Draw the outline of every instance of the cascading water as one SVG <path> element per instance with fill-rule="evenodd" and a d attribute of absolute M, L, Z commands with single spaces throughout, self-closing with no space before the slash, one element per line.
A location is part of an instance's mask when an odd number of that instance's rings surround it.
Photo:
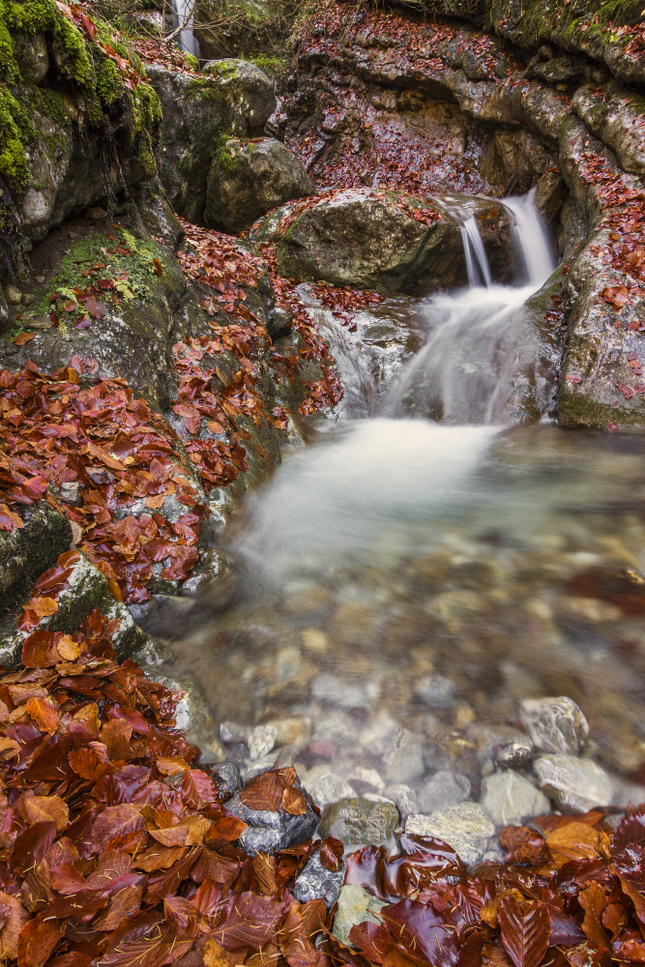
<path fill-rule="evenodd" d="M 177 22 L 177 26 L 184 25 L 179 35 L 179 46 L 185 51 L 199 58 L 200 54 L 198 42 L 194 34 L 193 27 L 193 16 L 195 3 L 194 0 L 172 0 L 174 16 Z"/>
<path fill-rule="evenodd" d="M 169 647 L 176 672 L 197 681 L 218 720 L 233 719 L 238 725 L 223 734 L 247 740 L 227 745 L 226 753 L 248 777 L 274 765 L 295 764 L 306 787 L 322 804 L 350 795 L 383 795 L 397 803 L 402 813 L 427 812 L 480 794 L 499 749 L 512 742 L 521 698 L 569 694 L 589 717 L 596 750 L 612 774 L 602 794 L 607 802 L 645 799 L 620 777 L 643 768 L 645 693 L 642 686 L 645 596 L 634 582 L 622 588 L 620 575 L 643 567 L 645 519 L 633 509 L 645 503 L 645 476 L 640 441 L 603 434 L 572 434 L 552 424 L 509 426 L 506 417 L 519 356 L 524 352 L 523 305 L 554 269 L 549 245 L 530 198 L 505 201 L 515 221 L 529 283 L 520 286 L 476 285 L 457 293 L 436 295 L 413 308 L 392 300 L 392 311 L 425 318 L 430 337 L 375 415 L 352 404 L 319 443 L 293 453 L 266 487 L 251 496 L 244 519 L 230 534 L 239 582 L 235 603 L 205 624 L 188 632 L 184 611 Z M 335 351 L 347 354 L 376 347 L 377 321 L 366 317 L 353 334 L 344 329 Z M 262 756 L 245 731 L 266 723 L 275 727 L 275 750 L 262 731 Z M 360 392 L 366 371 L 347 362 L 343 371 Z M 193 735 L 206 750 L 212 745 L 212 725 Z M 171 619 L 162 616 L 165 636 L 172 637 Z M 215 743 L 213 759 L 223 755 Z"/>
<path fill-rule="evenodd" d="M 489 286 L 493 283 L 487 258 L 475 216 L 471 216 L 459 226 L 463 241 L 469 285 L 474 286 L 482 284 Z"/>

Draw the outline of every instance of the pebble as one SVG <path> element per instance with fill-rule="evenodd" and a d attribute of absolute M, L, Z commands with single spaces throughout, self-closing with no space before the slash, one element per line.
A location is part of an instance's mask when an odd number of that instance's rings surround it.
<path fill-rule="evenodd" d="M 381 801 L 372 801 L 365 798 L 347 798 L 326 807 L 321 820 L 319 832 L 322 839 L 331 836 L 341 840 L 345 845 L 378 845 L 388 843 L 399 820 L 398 810 L 392 803 Z"/>
<path fill-rule="evenodd" d="M 4 290 L 4 294 L 6 301 L 9 305 L 20 305 L 23 296 L 22 292 L 12 285 L 7 285 Z"/>
<path fill-rule="evenodd" d="M 331 772 L 326 772 L 313 782 L 307 780 L 307 787 L 310 795 L 323 811 L 329 805 L 343 799 L 350 799 L 355 795 L 355 791 L 344 778 Z"/>
<path fill-rule="evenodd" d="M 307 863 L 296 880 L 293 890 L 293 895 L 295 899 L 302 903 L 317 899 L 324 899 L 325 905 L 328 910 L 335 904 L 339 897 L 345 873 L 345 866 L 343 862 L 338 871 L 332 871 L 325 868 L 322 863 L 318 850 Z"/>
<path fill-rule="evenodd" d="M 241 790 L 243 786 L 240 771 L 233 763 L 227 762 L 216 763 L 210 767 L 215 783 L 218 787 L 219 795 L 225 796 L 224 800 L 229 799 Z"/>
<path fill-rule="evenodd" d="M 400 727 L 391 715 L 385 712 L 380 712 L 367 726 L 360 734 L 359 739 L 361 746 L 374 755 L 382 756 L 391 745 Z"/>
<path fill-rule="evenodd" d="M 277 735 L 277 729 L 271 725 L 256 726 L 249 734 L 247 742 L 249 750 L 249 757 L 251 761 L 255 762 L 267 757 L 274 747 L 276 743 Z"/>
<path fill-rule="evenodd" d="M 324 673 L 315 678 L 311 686 L 311 693 L 313 698 L 334 703 L 344 708 L 371 708 L 379 697 L 380 688 L 376 681 L 370 681 L 354 684 L 347 682 L 331 674 Z"/>
<path fill-rule="evenodd" d="M 464 801 L 469 798 L 471 790 L 471 784 L 468 778 L 461 773 L 449 770 L 439 770 L 421 786 L 417 794 L 419 812 L 430 813 Z"/>
<path fill-rule="evenodd" d="M 294 746 L 300 748 L 304 747 L 310 739 L 312 731 L 312 719 L 308 717 L 300 718 L 296 717 L 273 720 L 267 724 L 276 730 L 276 744 L 281 746 L 286 745 Z"/>
<path fill-rule="evenodd" d="M 563 754 L 543 755 L 535 761 L 533 766 L 540 787 L 559 809 L 566 813 L 585 812 L 597 806 L 605 806 L 611 804 L 614 792 L 614 784 L 608 774 L 592 760 Z"/>
<path fill-rule="evenodd" d="M 366 921 L 379 925 L 382 919 L 377 915 L 386 903 L 377 899 L 357 884 L 344 885 L 339 893 L 338 904 L 338 910 L 334 918 L 332 932 L 337 939 L 346 946 L 353 947 L 349 940 L 349 935 L 352 927 Z"/>
<path fill-rule="evenodd" d="M 419 812 L 417 797 L 415 792 L 410 786 L 403 784 L 393 784 L 385 788 L 384 795 L 396 805 L 399 811 L 402 820 L 406 819 L 409 814 Z"/>
<path fill-rule="evenodd" d="M 444 676 L 436 674 L 431 674 L 423 678 L 415 685 L 414 692 L 418 698 L 431 708 L 436 709 L 450 709 L 454 703 L 456 692 L 456 685 L 452 680 Z"/>
<path fill-rule="evenodd" d="M 481 805 L 488 812 L 498 828 L 510 825 L 520 825 L 533 817 L 551 814 L 551 804 L 548 798 L 527 779 L 513 771 L 502 771 L 485 778 L 482 783 Z"/>
<path fill-rule="evenodd" d="M 406 729 L 400 729 L 387 750 L 383 758 L 384 771 L 387 780 L 392 783 L 402 783 L 406 784 L 420 777 L 425 770 L 423 759 L 423 737 Z"/>
<path fill-rule="evenodd" d="M 62 482 L 59 488 L 60 499 L 75 506 L 82 506 L 82 500 L 81 487 L 78 482 Z"/>
<path fill-rule="evenodd" d="M 35 276 L 35 279 L 38 284 L 40 284 L 44 283 L 45 279 L 45 275 L 39 275 Z"/>
<path fill-rule="evenodd" d="M 520 715 L 523 723 L 527 729 L 533 742 L 538 749 L 550 753 L 560 753 L 576 756 L 582 752 L 589 733 L 589 726 L 583 713 L 576 703 L 566 696 L 535 699 L 525 699 L 520 706 Z"/>
<path fill-rule="evenodd" d="M 374 794 L 379 794 L 383 792 L 385 783 L 377 770 L 362 767 L 358 767 L 347 777 L 357 795 L 361 796 L 367 793 Z"/>
<path fill-rule="evenodd" d="M 480 861 L 489 847 L 490 840 L 495 835 L 495 827 L 488 813 L 478 803 L 464 802 L 430 814 L 414 814 L 408 817 L 405 824 L 405 834 L 439 838 L 453 848 L 467 866 L 472 866 Z"/>

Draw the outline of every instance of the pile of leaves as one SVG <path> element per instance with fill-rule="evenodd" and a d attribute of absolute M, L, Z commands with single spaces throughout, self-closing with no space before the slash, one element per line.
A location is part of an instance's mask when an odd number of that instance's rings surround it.
<path fill-rule="evenodd" d="M 207 287 L 208 297 L 202 300 L 202 307 L 214 316 L 222 311 L 240 323 L 231 330 L 236 337 L 227 346 L 242 362 L 237 387 L 231 390 L 231 397 L 236 394 L 240 403 L 248 402 L 253 418 L 262 416 L 260 400 L 255 387 L 257 376 L 249 365 L 248 346 L 254 351 L 261 346 L 269 346 L 270 341 L 266 329 L 257 316 L 246 305 L 246 295 L 242 286 L 256 289 L 263 274 L 270 281 L 277 306 L 291 313 L 293 330 L 300 336 L 300 347 L 297 354 L 286 356 L 272 345 L 270 351 L 271 365 L 293 383 L 297 379 L 309 390 L 298 410 L 303 414 L 310 414 L 324 407 L 333 406 L 342 396 L 342 388 L 332 367 L 334 362 L 296 290 L 297 284 L 279 275 L 274 247 L 262 246 L 262 257 L 253 255 L 246 251 L 232 238 L 212 230 L 203 229 L 182 220 L 187 240 L 193 251 L 180 252 L 179 257 L 184 273 L 188 279 Z M 321 379 L 311 382 L 302 375 L 306 362 L 315 362 L 322 374 Z M 271 413 L 275 427 L 286 427 L 286 413 L 280 406 Z M 221 342 L 222 328 L 214 318 L 212 324 L 216 341 Z"/>
<path fill-rule="evenodd" d="M 128 42 L 140 57 L 144 64 L 154 64 L 173 71 L 178 71 L 202 77 L 202 75 L 191 66 L 191 62 L 185 52 L 181 50 L 173 43 L 165 42 L 159 37 L 135 37 Z"/>
<path fill-rule="evenodd" d="M 354 319 L 355 313 L 368 307 L 377 305 L 382 302 L 384 297 L 374 292 L 357 290 L 349 286 L 343 287 L 337 287 L 325 282 L 318 282 L 310 287 L 313 295 L 325 308 L 331 309 L 338 320 L 352 332 L 357 329 Z"/>
<path fill-rule="evenodd" d="M 48 483 L 59 492 L 62 484 L 79 484 L 73 499 L 60 498 L 74 530 L 75 541 L 108 577 L 113 594 L 125 601 L 143 601 L 150 598 L 145 586 L 156 564 L 163 563 L 162 577 L 177 580 L 187 576 L 197 559 L 197 540 L 205 512 L 195 480 L 178 452 L 179 441 L 166 421 L 141 399 L 137 399 L 122 379 L 103 380 L 91 374 L 99 368 L 95 361 L 73 358 L 72 365 L 46 377 L 30 362 L 21 373 L 0 372 L 0 435 L 5 473 L 10 477 L 0 491 L 6 514 L 22 502 L 42 496 Z M 167 497 L 171 496 L 185 506 L 185 513 L 172 523 L 158 512 Z M 143 512 L 133 516 L 127 509 L 135 500 L 144 501 Z"/>
<path fill-rule="evenodd" d="M 508 827 L 499 833 L 506 860 L 466 870 L 453 848 L 438 840 L 401 834 L 398 855 L 389 855 L 385 847 L 368 846 L 348 857 L 344 882 L 360 885 L 385 903 L 375 920 L 352 927 L 349 948 L 331 934 L 334 910 L 326 911 L 322 899 L 299 904 L 292 892 L 298 873 L 318 849 L 323 867 L 333 872 L 341 867 L 343 848 L 339 840 L 308 841 L 278 853 L 247 856 L 236 844 L 246 825 L 226 809 L 228 790 L 217 771 L 198 764 L 198 752 L 172 726 L 178 694 L 146 678 L 134 662 L 117 663 L 110 641 L 115 625 L 95 609 L 74 634 L 36 630 L 24 639 L 21 670 L 0 676 L 0 960 L 23 967 L 240 967 L 339 967 L 480 967 L 552 967 L 643 963 L 645 959 L 645 809 L 630 810 L 614 831 L 599 810 L 580 816 L 547 816 L 528 826 Z M 307 803 L 291 767 L 262 774 L 247 785 L 240 797 L 251 809 L 281 809 L 298 816 Z M 70 563 L 68 553 L 41 580 L 51 586 Z M 38 607 L 33 599 L 25 604 L 25 614 Z"/>

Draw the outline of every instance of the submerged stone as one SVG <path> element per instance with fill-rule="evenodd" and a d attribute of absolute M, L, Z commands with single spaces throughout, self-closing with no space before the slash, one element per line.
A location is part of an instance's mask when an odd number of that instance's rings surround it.
<path fill-rule="evenodd" d="M 568 813 L 585 812 L 599 806 L 606 806 L 611 803 L 614 792 L 614 783 L 606 772 L 592 760 L 563 754 L 541 756 L 534 763 L 534 770 L 541 788 L 561 811 Z"/>
<path fill-rule="evenodd" d="M 550 753 L 561 753 L 577 756 L 582 752 L 589 733 L 589 726 L 583 713 L 576 703 L 566 696 L 556 698 L 526 699 L 521 703 L 520 712 L 522 721 L 528 731 L 533 742 L 537 748 Z"/>
<path fill-rule="evenodd" d="M 488 814 L 478 803 L 464 802 L 430 814 L 418 814 L 409 816 L 404 828 L 407 834 L 437 838 L 452 846 L 466 865 L 473 866 L 482 859 L 495 832 L 495 827 Z"/>
<path fill-rule="evenodd" d="M 343 799 L 327 807 L 323 815 L 319 830 L 321 838 L 332 836 L 340 840 L 347 845 L 384 844 L 389 842 L 399 819 L 399 812 L 393 803 L 382 801 L 375 802 L 364 798 Z"/>
<path fill-rule="evenodd" d="M 384 901 L 380 901 L 357 884 L 350 884 L 342 887 L 338 901 L 338 911 L 333 922 L 332 933 L 338 940 L 346 946 L 352 947 L 349 937 L 352 927 L 364 922 L 380 924 L 381 920 L 378 915 L 380 910 L 387 905 Z"/>
<path fill-rule="evenodd" d="M 295 899 L 302 903 L 317 899 L 324 899 L 325 905 L 328 910 L 335 904 L 339 897 L 345 873 L 345 866 L 343 862 L 338 871 L 332 871 L 325 868 L 322 863 L 319 850 L 317 851 L 307 863 L 296 880 L 293 890 L 293 895 Z"/>

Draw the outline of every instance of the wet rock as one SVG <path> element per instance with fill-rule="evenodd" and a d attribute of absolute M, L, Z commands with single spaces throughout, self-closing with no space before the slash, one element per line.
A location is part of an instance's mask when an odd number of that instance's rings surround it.
<path fill-rule="evenodd" d="M 422 751 L 423 747 L 423 737 L 406 729 L 401 729 L 394 738 L 383 758 L 384 773 L 387 780 L 392 783 L 408 783 L 422 775 L 425 770 Z"/>
<path fill-rule="evenodd" d="M 452 707 L 455 701 L 456 691 L 456 685 L 452 680 L 443 675 L 431 674 L 418 681 L 414 688 L 415 695 L 426 705 L 434 709 L 447 709 Z"/>
<path fill-rule="evenodd" d="M 341 679 L 334 675 L 325 673 L 316 677 L 312 683 L 311 690 L 312 698 L 328 701 L 346 708 L 369 708 L 379 696 L 379 684 L 375 681 L 368 681 L 355 684 Z"/>
<path fill-rule="evenodd" d="M 12 285 L 7 285 L 4 290 L 4 296 L 8 305 L 20 305 L 22 300 L 22 292 Z"/>
<path fill-rule="evenodd" d="M 431 813 L 466 800 L 470 797 L 471 785 L 467 777 L 461 773 L 448 770 L 440 770 L 421 786 L 417 794 L 418 808 L 421 813 Z"/>
<path fill-rule="evenodd" d="M 296 880 L 293 890 L 293 897 L 301 903 L 316 899 L 324 899 L 325 905 L 328 910 L 335 904 L 339 897 L 345 873 L 345 864 L 343 863 L 338 871 L 332 871 L 325 868 L 322 863 L 318 850 L 307 863 Z"/>
<path fill-rule="evenodd" d="M 385 783 L 379 773 L 374 769 L 370 769 L 362 767 L 356 767 L 348 777 L 348 781 L 352 784 L 354 791 L 360 796 L 379 794 L 383 792 Z"/>
<path fill-rule="evenodd" d="M 285 227 L 282 222 L 294 212 L 291 206 L 287 206 L 268 219 L 252 237 L 262 240 L 274 239 L 277 244 L 279 271 L 288 277 L 303 280 L 321 279 L 340 286 L 351 285 L 366 289 L 413 294 L 423 294 L 439 287 L 448 288 L 466 282 L 466 274 L 462 240 L 458 227 L 437 204 L 430 200 L 423 202 L 405 194 L 364 189 L 349 189 L 336 193 L 331 199 L 323 196 L 304 209 Z M 503 234 L 507 219 L 500 206 L 483 205 L 492 217 L 482 220 L 482 228 L 489 244 L 497 244 Z M 430 227 L 409 214 L 425 207 L 433 220 Z"/>
<path fill-rule="evenodd" d="M 528 780 L 512 771 L 504 771 L 485 778 L 482 783 L 482 791 L 481 804 L 499 828 L 508 825 L 519 825 L 535 816 L 545 815 L 551 813 L 551 804 L 548 798 Z"/>
<path fill-rule="evenodd" d="M 385 802 L 375 802 L 362 798 L 348 798 L 332 804 L 325 809 L 321 822 L 319 833 L 322 839 L 332 835 L 347 845 L 382 844 L 388 843 L 399 820 L 398 810 L 393 804 Z"/>
<path fill-rule="evenodd" d="M 348 938 L 352 927 L 364 922 L 380 924 L 382 919 L 378 916 L 380 910 L 387 904 L 383 901 L 378 900 L 357 884 L 344 885 L 340 891 L 338 902 L 338 911 L 333 921 L 332 932 L 337 939 L 346 946 L 353 947 Z"/>
<path fill-rule="evenodd" d="M 232 58 L 223 58 L 207 62 L 202 69 L 203 74 L 217 82 L 221 99 L 226 106 L 223 121 L 225 131 L 238 136 L 259 137 L 263 132 L 265 124 L 276 108 L 276 99 L 273 81 L 259 68 L 243 60 Z"/>
<path fill-rule="evenodd" d="M 318 827 L 318 819 L 307 796 L 307 812 L 302 815 L 292 815 L 286 812 L 282 806 L 276 811 L 251 809 L 242 802 L 238 792 L 226 803 L 226 808 L 233 814 L 247 823 L 247 827 L 236 842 L 249 854 L 278 851 L 300 843 L 312 836 Z M 301 788 L 300 782 L 296 779 L 295 786 Z"/>
<path fill-rule="evenodd" d="M 235 764 L 228 762 L 220 762 L 212 765 L 210 771 L 216 784 L 224 802 L 231 798 L 243 788 L 243 784 L 240 772 L 238 768 Z"/>
<path fill-rule="evenodd" d="M 267 756 L 273 749 L 275 745 L 277 737 L 277 732 L 276 728 L 270 725 L 258 726 L 251 730 L 248 738 L 249 758 L 253 761 L 259 760 Z"/>
<path fill-rule="evenodd" d="M 24 33 L 20 30 L 12 34 L 13 52 L 23 79 L 29 84 L 38 85 L 45 77 L 49 69 L 49 57 L 47 45 L 47 39 L 44 33 Z"/>
<path fill-rule="evenodd" d="M 354 795 L 354 790 L 350 784 L 341 776 L 330 772 L 325 772 L 312 783 L 307 782 L 307 787 L 311 796 L 323 811 L 329 805 L 337 802 L 343 799 L 351 799 Z"/>
<path fill-rule="evenodd" d="M 28 597 L 32 583 L 46 570 L 55 565 L 59 556 L 71 547 L 72 533 L 68 518 L 50 505 L 44 499 L 25 507 L 22 513 L 24 527 L 0 532 L 0 616 L 14 609 Z"/>
<path fill-rule="evenodd" d="M 560 754 L 542 756 L 535 761 L 533 767 L 540 787 L 559 809 L 568 813 L 585 812 L 597 806 L 606 806 L 612 802 L 614 784 L 606 772 L 592 760 Z"/>
<path fill-rule="evenodd" d="M 589 726 L 583 713 L 576 703 L 565 696 L 536 699 L 526 699 L 521 703 L 520 710 L 521 719 L 528 731 L 533 742 L 537 748 L 549 753 L 562 753 L 575 756 L 581 753 L 589 733 Z"/>
<path fill-rule="evenodd" d="M 471 866 L 479 862 L 488 848 L 491 839 L 495 832 L 495 827 L 488 814 L 479 804 L 467 802 L 455 805 L 431 814 L 417 814 L 409 816 L 405 825 L 405 832 L 414 835 L 437 837 L 455 849 L 465 864 Z"/>
<path fill-rule="evenodd" d="M 396 784 L 385 787 L 384 791 L 384 795 L 395 804 L 400 814 L 401 820 L 405 820 L 410 814 L 419 812 L 417 797 L 413 788 L 404 784 Z"/>
<path fill-rule="evenodd" d="M 313 194 L 315 187 L 298 158 L 276 139 L 266 138 L 246 142 L 239 139 L 229 139 L 219 149 L 214 157 L 208 174 L 205 216 L 208 223 L 228 232 L 235 233 L 248 229 L 261 216 L 293 199 Z"/>
<path fill-rule="evenodd" d="M 292 717 L 288 718 L 271 720 L 268 724 L 276 730 L 276 743 L 280 746 L 289 746 L 299 749 L 305 746 L 309 740 L 312 732 L 312 722 L 311 718 L 305 717 Z"/>

